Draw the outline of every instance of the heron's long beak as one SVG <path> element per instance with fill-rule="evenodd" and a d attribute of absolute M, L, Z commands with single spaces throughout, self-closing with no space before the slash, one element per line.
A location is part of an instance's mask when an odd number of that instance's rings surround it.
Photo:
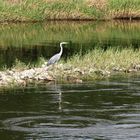
<path fill-rule="evenodd" d="M 61 42 L 64 44 L 68 44 L 68 42 Z"/>
<path fill-rule="evenodd" d="M 64 44 L 68 44 L 68 42 L 62 42 L 61 41 L 60 46 Z"/>

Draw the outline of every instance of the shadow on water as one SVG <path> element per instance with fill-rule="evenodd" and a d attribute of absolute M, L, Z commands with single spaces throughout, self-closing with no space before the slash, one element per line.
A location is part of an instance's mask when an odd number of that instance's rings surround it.
<path fill-rule="evenodd" d="M 140 138 L 140 132 L 139 134 L 140 126 L 140 82 L 139 77 L 124 78 L 120 77 L 109 79 L 102 81 L 80 84 L 73 84 L 69 85 L 65 84 L 61 85 L 41 85 L 34 87 L 30 86 L 22 89 L 1 90 L 0 99 L 0 139 L 20 139 L 18 138 L 27 139 L 46 139 L 50 138 L 55 139 L 118 139 L 128 139 L 128 140 Z"/>
<path fill-rule="evenodd" d="M 58 52 L 60 48 L 58 46 L 61 41 L 66 41 L 70 42 L 68 46 L 64 48 L 63 58 L 69 57 L 79 52 L 79 50 L 83 53 L 93 48 L 98 47 L 105 49 L 109 47 L 123 48 L 126 47 L 139 48 L 140 40 L 139 36 L 140 36 L 140 22 L 46 22 L 48 23 L 22 24 L 1 24 L 0 27 L 0 67 L 6 66 L 10 67 L 14 64 L 16 59 L 17 59 L 27 64 L 29 63 L 36 63 L 39 58 L 42 57 L 48 58 L 54 54 L 54 53 Z"/>

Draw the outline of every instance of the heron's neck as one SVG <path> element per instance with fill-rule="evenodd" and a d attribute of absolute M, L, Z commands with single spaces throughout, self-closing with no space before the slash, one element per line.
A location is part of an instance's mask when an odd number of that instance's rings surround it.
<path fill-rule="evenodd" d="M 60 44 L 60 47 L 61 49 L 59 54 L 62 55 L 63 49 L 62 44 Z"/>

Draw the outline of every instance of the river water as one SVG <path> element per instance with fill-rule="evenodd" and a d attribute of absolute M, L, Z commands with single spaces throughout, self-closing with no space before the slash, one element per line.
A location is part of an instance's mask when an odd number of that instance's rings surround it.
<path fill-rule="evenodd" d="M 98 81 L 94 81 L 80 84 L 60 84 L 56 83 L 50 84 L 29 85 L 23 88 L 18 88 L 0 89 L 0 140 L 47 140 L 45 139 L 69 140 L 73 139 L 80 140 L 126 140 L 140 140 L 140 76 L 129 75 L 125 76 L 115 76 L 111 78 Z M 62 59 L 66 59 L 79 52 L 83 54 L 91 49 L 97 48 L 99 47 L 105 50 L 110 47 L 121 48 L 125 48 L 129 47 L 136 49 L 140 47 L 140 22 L 122 22 L 118 21 L 116 22 L 56 22 L 38 23 L 30 24 L 22 23 L 0 24 L 0 69 L 6 68 L 10 68 L 14 65 L 16 60 L 20 61 L 26 64 L 30 64 L 37 63 L 40 57 L 48 58 L 60 50 L 59 43 L 62 41 L 68 41 L 69 45 L 64 48 Z"/>
<path fill-rule="evenodd" d="M 80 139 L 111 140 L 139 140 L 140 138 L 140 76 L 121 77 L 117 76 L 117 77 L 112 78 L 94 82 L 90 82 L 81 84 L 48 84 L 44 85 L 29 86 L 25 88 L 4 89 L 0 91 L 0 140 L 7 140 L 24 139 L 28 140 L 35 139 L 42 139 L 40 140 L 49 139 Z"/>

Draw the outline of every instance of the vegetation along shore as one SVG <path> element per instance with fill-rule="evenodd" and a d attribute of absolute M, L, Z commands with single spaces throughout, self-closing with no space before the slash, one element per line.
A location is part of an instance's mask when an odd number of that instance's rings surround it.
<path fill-rule="evenodd" d="M 140 70 L 140 49 L 134 50 L 132 48 L 118 49 L 112 49 L 110 48 L 105 51 L 101 49 L 95 49 L 86 53 L 83 56 L 80 54 L 75 55 L 66 61 L 62 59 L 56 64 L 54 66 L 52 65 L 48 67 L 44 64 L 48 61 L 43 58 L 40 58 L 40 61 L 35 65 L 25 65 L 24 63 L 17 60 L 16 64 L 10 69 L 5 69 L 4 71 L 0 71 L 0 87 L 15 86 L 23 86 L 27 85 L 31 83 L 47 83 L 51 81 L 53 82 L 57 82 L 61 83 L 64 82 L 81 83 L 84 81 L 86 81 L 98 79 L 105 78 L 115 74 L 122 73 L 136 73 L 138 74 Z"/>
<path fill-rule="evenodd" d="M 24 22 L 29 21 L 36 22 L 34 21 L 53 20 L 101 20 L 122 19 L 140 19 L 140 1 L 138 0 L 67 0 L 69 1 L 63 0 L 12 0 L 0 0 L 0 20 L 1 22 L 10 21 L 15 22 L 19 21 Z"/>

